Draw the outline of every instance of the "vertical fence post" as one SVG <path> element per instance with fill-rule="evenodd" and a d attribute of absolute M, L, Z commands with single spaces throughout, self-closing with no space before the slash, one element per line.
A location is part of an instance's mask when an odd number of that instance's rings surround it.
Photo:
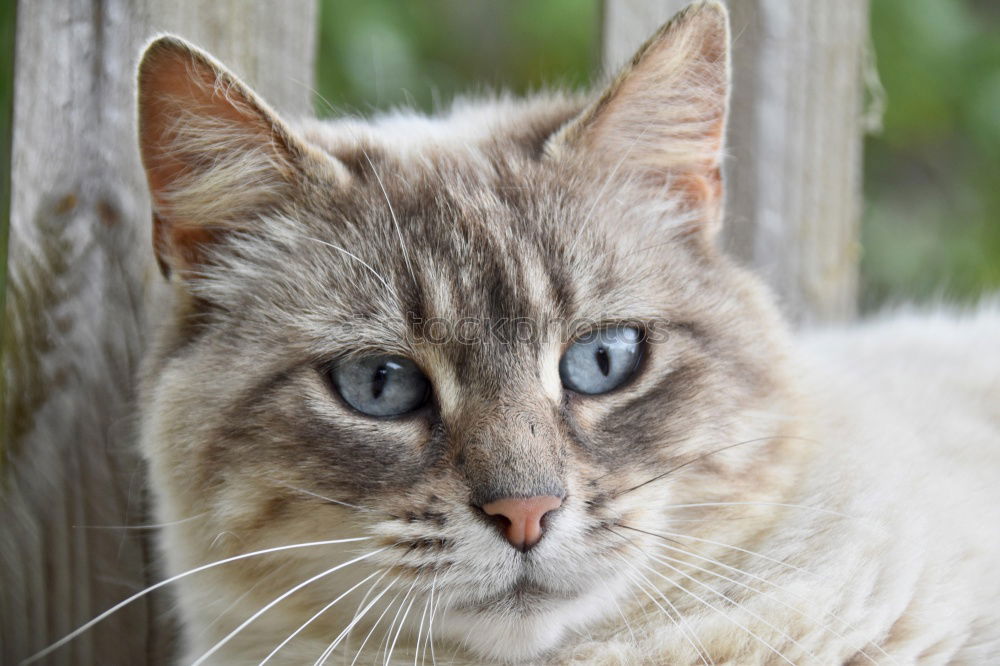
<path fill-rule="evenodd" d="M 278 4 L 261 0 L 22 0 L 17 7 L 12 184 L 7 287 L 2 349 L 5 390 L 2 415 L 6 435 L 0 449 L 0 663 L 15 664 L 147 584 L 155 573 L 154 556 L 144 530 L 128 529 L 146 521 L 142 469 L 134 449 L 134 377 L 145 342 L 153 290 L 159 279 L 151 257 L 149 204 L 135 140 L 134 78 L 139 49 L 157 31 L 176 32 L 214 52 L 256 87 L 278 109 L 291 115 L 308 113 L 311 105 L 316 15 L 315 0 L 294 0 Z M 143 600 L 117 614 L 45 660 L 45 664 L 131 664 L 164 663 L 168 638 L 157 630 L 157 608 Z"/>
<path fill-rule="evenodd" d="M 726 170 L 727 220 L 724 242 L 733 254 L 758 270 L 776 291 L 786 312 L 797 323 L 848 320 L 856 311 L 861 203 L 863 68 L 868 32 L 868 0 L 725 0 L 731 12 L 734 76 Z M 686 5 L 690 0 L 605 0 L 605 62 L 610 68 L 622 64 L 656 27 Z"/>

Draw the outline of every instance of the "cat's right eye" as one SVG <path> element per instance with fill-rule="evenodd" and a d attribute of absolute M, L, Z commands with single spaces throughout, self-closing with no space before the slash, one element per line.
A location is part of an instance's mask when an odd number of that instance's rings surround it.
<path fill-rule="evenodd" d="M 388 355 L 374 355 L 347 359 L 333 365 L 328 372 L 333 384 L 346 403 L 356 410 L 367 415 L 379 417 L 398 416 L 415 410 L 425 403 L 429 394 L 430 382 L 413 362 L 403 357 Z"/>

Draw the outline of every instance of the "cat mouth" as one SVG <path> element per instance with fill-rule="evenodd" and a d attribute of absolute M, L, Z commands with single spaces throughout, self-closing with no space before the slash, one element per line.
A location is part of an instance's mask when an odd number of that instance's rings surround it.
<path fill-rule="evenodd" d="M 526 576 L 521 576 L 518 580 L 505 589 L 489 596 L 472 600 L 455 608 L 460 611 L 480 613 L 505 613 L 516 612 L 521 613 L 536 612 L 553 603 L 569 601 L 575 599 L 577 595 L 564 590 L 557 590 L 533 580 Z"/>

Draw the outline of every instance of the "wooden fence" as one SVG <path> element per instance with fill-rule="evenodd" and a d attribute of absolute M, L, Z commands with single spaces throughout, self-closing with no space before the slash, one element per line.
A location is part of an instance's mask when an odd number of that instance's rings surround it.
<path fill-rule="evenodd" d="M 176 32 L 207 48 L 242 75 L 280 110 L 297 115 L 310 110 L 316 11 L 315 1 L 215 0 L 21 0 L 17 7 L 12 188 L 3 337 L 3 453 L 0 471 L 0 663 L 15 664 L 156 578 L 155 558 L 148 532 L 142 468 L 133 448 L 134 377 L 151 319 L 158 276 L 151 259 L 149 203 L 134 141 L 134 70 L 141 45 L 158 31 Z M 855 303 L 860 170 L 861 70 L 867 19 L 866 0 L 731 0 L 735 46 L 735 86 L 728 177 L 729 221 L 726 242 L 735 253 L 764 272 L 795 319 L 806 322 L 850 318 Z M 132 605 L 46 660 L 53 664 L 163 664 L 171 635 L 156 598 Z M 605 53 L 608 64 L 618 64 L 685 0 L 608 0 L 605 6 Z"/>

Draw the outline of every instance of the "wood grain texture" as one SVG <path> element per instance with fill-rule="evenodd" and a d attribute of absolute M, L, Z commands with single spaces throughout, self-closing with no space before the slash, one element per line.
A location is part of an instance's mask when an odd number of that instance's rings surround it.
<path fill-rule="evenodd" d="M 866 0 L 727 0 L 731 15 L 734 81 L 726 163 L 727 221 L 724 242 L 733 254 L 760 272 L 778 294 L 784 308 L 794 322 L 807 323 L 850 319 L 856 311 L 861 203 L 863 68 L 868 32 L 868 4 Z M 611 68 L 621 65 L 655 28 L 690 2 L 686 0 L 607 0 L 605 4 L 604 47 L 606 64 Z"/>
<path fill-rule="evenodd" d="M 136 529 L 147 521 L 142 468 L 134 449 L 134 380 L 146 337 L 159 275 L 152 261 L 149 202 L 135 141 L 134 72 L 142 45 L 157 32 L 175 32 L 210 50 L 256 87 L 279 110 L 292 116 L 310 112 L 316 11 L 313 0 L 281 2 L 226 0 L 162 3 L 155 0 L 23 0 L 17 10 L 12 196 L 3 352 L 5 456 L 0 481 L 0 664 L 16 664 L 156 578 L 156 568 L 146 530 Z M 158 601 L 152 598 L 132 605 L 44 660 L 46 664 L 129 664 L 164 663 L 171 635 Z"/>

